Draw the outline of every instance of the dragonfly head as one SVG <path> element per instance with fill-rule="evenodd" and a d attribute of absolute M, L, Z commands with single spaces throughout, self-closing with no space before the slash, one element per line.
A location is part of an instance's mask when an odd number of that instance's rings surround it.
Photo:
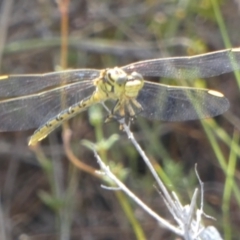
<path fill-rule="evenodd" d="M 118 85 L 122 85 L 126 83 L 128 80 L 128 75 L 121 69 L 117 67 L 109 69 L 108 69 L 106 73 L 107 82 L 108 81 L 113 83 L 117 83 Z"/>

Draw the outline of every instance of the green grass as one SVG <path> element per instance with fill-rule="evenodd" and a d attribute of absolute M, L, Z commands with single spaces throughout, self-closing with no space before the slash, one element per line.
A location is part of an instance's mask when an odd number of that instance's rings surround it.
<path fill-rule="evenodd" d="M 6 209 L 5 222 L 21 214 L 28 216 L 26 222 L 21 219 L 19 228 L 12 227 L 10 232 L 2 222 L 1 229 L 5 229 L 6 236 L 15 237 L 25 233 L 33 238 L 43 234 L 61 239 L 83 238 L 89 234 L 96 239 L 119 239 L 120 234 L 127 239 L 172 239 L 176 237 L 167 230 L 162 229 L 155 220 L 144 212 L 122 192 L 105 190 L 99 187 L 101 183 L 111 186 L 112 182 L 101 176 L 95 174 L 94 170 L 99 168 L 91 151 L 81 144 L 83 139 L 94 143 L 103 161 L 110 166 L 111 171 L 150 207 L 161 216 L 170 219 L 164 203 L 154 187 L 155 181 L 139 154 L 116 122 L 104 123 L 107 113 L 101 108 L 94 107 L 69 122 L 72 134 L 69 140 L 62 140 L 59 128 L 35 150 L 30 162 L 37 164 L 37 168 L 19 157 L 23 164 L 15 178 L 16 189 L 8 181 L 2 180 L 3 189 L 11 188 L 12 196 L 7 202 L 8 209 L 3 202 L 1 209 Z M 192 55 L 237 46 L 239 39 L 238 29 L 239 19 L 236 3 L 227 1 L 204 0 L 196 1 L 125 1 L 92 1 L 90 7 L 78 6 L 76 2 L 70 1 L 71 6 L 68 37 L 68 56 L 63 57 L 69 68 L 103 68 L 122 65 L 148 58 Z M 198 79 L 190 85 L 197 87 L 201 86 L 215 89 L 224 93 L 230 100 L 231 106 L 229 113 L 214 119 L 182 123 L 170 123 L 153 121 L 137 118 L 131 127 L 137 140 L 152 163 L 157 173 L 168 189 L 176 192 L 182 203 L 188 204 L 198 183 L 194 168 L 195 162 L 206 189 L 204 205 L 204 211 L 218 220 L 216 221 L 207 219 L 204 223 L 216 226 L 225 239 L 238 239 L 240 208 L 238 161 L 240 153 L 239 148 L 238 112 L 239 104 L 239 72 L 205 81 Z M 2 73 L 35 73 L 53 71 L 60 65 L 61 41 L 65 37 L 60 32 L 61 16 L 56 6 L 44 2 L 28 7 L 40 19 L 29 21 L 29 15 L 17 14 L 21 9 L 14 8 L 13 16 L 19 16 L 19 26 L 9 24 L 9 40 L 5 45 L 2 63 Z M 25 199 L 29 206 L 22 209 L 14 198 L 21 200 L 26 195 L 22 186 L 27 185 L 33 192 Z M 73 156 L 92 168 L 85 170 L 77 169 L 71 164 Z M 37 185 L 35 181 L 27 182 L 28 172 L 32 176 L 38 172 L 41 184 Z M 11 146 L 16 146 L 17 135 L 9 135 Z M 10 168 L 3 164 L 2 177 L 6 175 Z M 32 195 L 36 195 L 38 200 L 32 204 Z M 1 156 L 2 161 L 10 159 L 10 156 Z M 64 146 L 67 141 L 71 157 Z M 24 133 L 20 139 L 25 139 L 30 133 Z M 5 190 L 2 194 L 4 199 L 9 193 Z M 8 143 L 8 136 L 2 139 Z M 45 29 L 39 32 L 35 29 Z M 17 209 L 12 214 L 11 209 Z M 44 33 L 49 37 L 43 38 Z"/>

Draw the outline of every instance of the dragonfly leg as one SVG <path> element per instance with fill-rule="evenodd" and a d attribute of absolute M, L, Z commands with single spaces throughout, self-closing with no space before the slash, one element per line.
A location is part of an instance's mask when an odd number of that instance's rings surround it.
<path fill-rule="evenodd" d="M 133 98 L 132 100 L 131 98 L 131 102 L 132 106 L 131 107 L 133 106 L 137 108 L 134 110 L 134 116 L 138 115 L 140 113 L 144 110 L 142 106 L 137 100 Z"/>
<path fill-rule="evenodd" d="M 128 113 L 130 117 L 131 118 L 135 116 L 135 112 L 130 102 L 129 101 L 126 105 L 126 108 Z"/>
<path fill-rule="evenodd" d="M 132 121 L 137 114 L 143 110 L 142 106 L 141 105 L 136 99 L 132 98 L 131 99 L 127 99 L 117 100 L 117 101 L 111 112 L 106 119 L 105 122 L 109 122 L 110 120 L 115 119 L 120 120 L 118 119 L 126 118 L 130 120 L 128 121 Z M 134 107 L 138 110 L 140 110 L 136 112 L 136 110 L 132 107 Z"/>
<path fill-rule="evenodd" d="M 121 101 L 118 99 L 115 104 L 111 111 L 111 112 L 107 117 L 105 121 L 106 122 L 108 122 L 112 120 L 113 119 L 119 120 L 120 119 L 124 117 L 124 113 L 124 109 L 122 110 L 124 103 L 123 105 L 123 101 Z M 122 113 L 123 111 L 123 114 L 120 113 Z"/>
<path fill-rule="evenodd" d="M 131 99 L 131 103 L 138 108 L 138 109 L 142 111 L 143 109 L 142 105 L 135 99 L 133 99 L 135 98 Z"/>

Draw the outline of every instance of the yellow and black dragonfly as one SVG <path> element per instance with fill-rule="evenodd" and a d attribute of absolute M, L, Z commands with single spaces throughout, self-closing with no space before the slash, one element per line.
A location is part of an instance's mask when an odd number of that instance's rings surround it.
<path fill-rule="evenodd" d="M 0 132 L 25 130 L 30 129 L 37 128 L 30 140 L 28 144 L 33 145 L 44 138 L 57 127 L 67 120 L 94 104 L 103 102 L 109 100 L 113 100 L 116 102 L 112 110 L 111 117 L 116 115 L 133 117 L 138 114 L 149 119 L 153 119 L 167 121 L 182 121 L 213 117 L 224 113 L 229 107 L 229 101 L 222 93 L 212 90 L 188 87 L 172 86 L 150 82 L 144 79 L 148 77 L 160 77 L 176 79 L 187 79 L 206 78 L 216 76 L 236 70 L 240 70 L 240 48 L 235 48 L 189 57 L 179 57 L 152 59 L 129 64 L 129 65 L 101 70 L 91 69 L 85 69 L 69 70 L 44 74 L 28 75 L 6 75 L 0 77 Z"/>

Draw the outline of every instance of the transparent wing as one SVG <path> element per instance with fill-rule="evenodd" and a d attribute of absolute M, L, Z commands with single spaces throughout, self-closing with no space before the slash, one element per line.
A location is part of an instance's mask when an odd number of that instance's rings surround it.
<path fill-rule="evenodd" d="M 156 84 L 146 81 L 144 87 L 140 92 L 137 98 L 138 102 L 142 105 L 143 111 L 139 114 L 149 119 L 161 120 L 166 121 L 183 121 L 190 120 L 213 117 L 221 114 L 225 112 L 229 108 L 229 104 L 228 99 L 224 97 L 221 93 L 205 89 L 192 88 L 186 87 L 176 87 L 159 84 Z"/>
<path fill-rule="evenodd" d="M 40 93 L 27 96 L 12 98 L 4 99 L 0 100 L 0 132 L 7 131 L 11 131 L 24 130 L 29 129 L 36 128 L 45 123 L 50 119 L 55 116 L 63 110 L 87 97 L 93 93 L 95 89 L 93 82 L 88 80 L 75 83 L 62 87 L 57 88 Z M 64 95 L 65 100 L 63 105 L 62 97 Z"/>
<path fill-rule="evenodd" d="M 236 70 L 240 70 L 240 48 L 233 48 L 235 49 L 230 49 L 199 55 L 191 57 L 182 57 L 164 58 L 142 61 L 130 64 L 122 67 L 122 69 L 128 73 L 135 71 L 139 73 L 143 76 L 162 77 L 178 79 L 183 79 L 206 78 L 216 76 Z"/>
<path fill-rule="evenodd" d="M 44 74 L 28 75 L 10 75 L 0 76 L 0 98 L 9 97 L 15 97 L 27 95 L 55 88 L 59 86 L 65 85 L 85 80 L 91 80 L 99 76 L 100 71 L 93 69 L 81 69 L 77 70 L 69 70 Z"/>

